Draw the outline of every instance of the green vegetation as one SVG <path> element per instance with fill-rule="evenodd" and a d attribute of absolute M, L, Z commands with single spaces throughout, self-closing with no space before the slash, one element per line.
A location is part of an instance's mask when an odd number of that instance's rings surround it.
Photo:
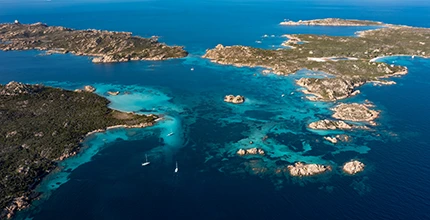
<path fill-rule="evenodd" d="M 179 58 L 187 56 L 187 52 L 182 47 L 176 46 L 168 46 L 158 42 L 156 38 L 145 38 L 134 36 L 128 32 L 114 32 L 94 30 L 75 30 L 62 27 L 50 26 L 40 23 L 27 25 L 21 24 L 0 24 L 0 50 L 27 50 L 32 49 L 47 50 L 51 50 L 62 53 L 66 53 L 70 52 L 78 55 L 82 55 L 100 57 L 105 57 L 102 59 L 94 59 L 93 62 L 123 62 L 131 60 L 161 60 L 171 58 Z"/>
<path fill-rule="evenodd" d="M 338 97 L 346 98 L 353 93 L 352 89 L 369 81 L 379 80 L 384 77 L 408 72 L 405 67 L 372 62 L 371 59 L 382 56 L 399 55 L 410 55 L 425 56 L 430 54 L 430 29 L 388 25 L 384 28 L 361 32 L 358 37 L 339 37 L 302 34 L 292 35 L 285 35 L 290 39 L 282 44 L 290 48 L 273 50 L 254 48 L 243 46 L 225 46 L 219 45 L 213 49 L 207 51 L 203 57 L 208 58 L 217 63 L 253 67 L 258 66 L 270 69 L 276 74 L 285 75 L 296 72 L 301 69 L 326 72 L 337 77 L 323 80 L 315 80 L 307 82 L 321 85 L 306 85 L 313 87 L 314 91 L 308 92 L 315 94 L 322 100 L 334 100 Z M 350 89 L 342 89 L 345 93 L 332 96 L 327 96 L 334 85 L 339 85 L 339 78 L 346 81 L 345 85 L 357 85 Z M 333 58 L 339 59 L 334 62 Z"/>
<path fill-rule="evenodd" d="M 114 125 L 151 125 L 157 117 L 138 115 L 116 111 L 108 108 L 109 101 L 95 94 L 87 92 L 75 92 L 37 85 L 26 85 L 12 82 L 4 86 L 0 86 L 0 187 L 0 207 L 4 208 L 15 198 L 29 195 L 32 188 L 39 182 L 40 178 L 56 166 L 56 161 L 72 155 L 79 150 L 79 144 L 88 132 Z"/>

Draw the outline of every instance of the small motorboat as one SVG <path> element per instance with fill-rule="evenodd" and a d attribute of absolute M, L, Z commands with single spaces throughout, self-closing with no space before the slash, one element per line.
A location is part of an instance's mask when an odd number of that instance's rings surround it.
<path fill-rule="evenodd" d="M 174 171 L 176 174 L 178 171 L 178 164 L 176 160 L 176 167 Z"/>
<path fill-rule="evenodd" d="M 147 154 L 145 154 L 146 162 L 142 163 L 142 166 L 146 166 L 150 164 L 149 160 L 148 162 Z"/>

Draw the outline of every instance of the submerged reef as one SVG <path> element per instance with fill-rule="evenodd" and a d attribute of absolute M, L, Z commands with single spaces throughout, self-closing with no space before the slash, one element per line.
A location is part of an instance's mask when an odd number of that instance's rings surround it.
<path fill-rule="evenodd" d="M 32 191 L 44 176 L 56 168 L 58 162 L 76 154 L 80 148 L 80 142 L 89 134 L 119 127 L 144 127 L 153 125 L 158 117 L 154 115 L 140 115 L 113 110 L 107 107 L 110 101 L 91 92 L 96 88 L 87 85 L 85 90 L 76 92 L 39 85 L 32 85 L 15 82 L 11 82 L 5 85 L 0 85 L 0 164 L 2 164 L 0 171 L 0 210 L 1 218 L 10 218 L 16 210 L 20 210 L 28 206 L 29 202 L 37 196 Z"/>
<path fill-rule="evenodd" d="M 134 36 L 129 32 L 119 32 L 95 30 L 91 29 L 87 30 L 76 30 L 69 28 L 58 26 L 51 26 L 41 23 L 30 24 L 12 23 L 0 24 L 0 50 L 6 51 L 13 50 L 29 50 L 34 49 L 47 51 L 47 54 L 56 53 L 73 53 L 74 55 L 96 57 L 91 60 L 95 63 L 101 63 L 124 62 L 132 60 L 163 60 L 171 58 L 179 58 L 187 56 L 188 53 L 181 46 L 168 46 L 162 43 L 159 43 L 156 37 L 149 38 L 145 38 Z"/>

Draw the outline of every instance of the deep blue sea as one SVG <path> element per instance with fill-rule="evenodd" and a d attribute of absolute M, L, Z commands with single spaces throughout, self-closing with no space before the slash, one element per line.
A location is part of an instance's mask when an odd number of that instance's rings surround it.
<path fill-rule="evenodd" d="M 171 45 L 182 45 L 191 53 L 187 58 L 157 62 L 136 62 L 96 65 L 89 58 L 57 54 L 45 57 L 41 51 L 24 51 L 0 52 L 0 83 L 6 83 L 12 80 L 30 83 L 39 83 L 73 90 L 89 84 L 97 88 L 96 93 L 109 98 L 111 108 L 127 111 L 162 114 L 166 118 L 153 127 L 141 129 L 119 129 L 93 135 L 86 139 L 80 154 L 60 163 L 60 168 L 46 178 L 37 189 L 44 194 L 30 209 L 18 213 L 16 219 L 54 220 L 61 219 L 367 219 L 430 219 L 430 116 L 430 59 L 405 57 L 384 58 L 384 62 L 405 65 L 409 68 L 409 75 L 392 79 L 398 84 L 389 86 L 364 85 L 361 89 L 361 94 L 343 102 L 362 102 L 367 99 L 382 113 L 376 121 L 379 125 L 368 131 L 317 132 L 307 129 L 306 124 L 319 119 L 330 117 L 333 103 L 312 102 L 305 99 L 294 81 L 303 76 L 321 77 L 321 73 L 302 71 L 287 77 L 261 74 L 262 70 L 257 68 L 240 68 L 214 64 L 200 57 L 206 50 L 219 44 L 230 45 L 238 44 L 266 48 L 279 48 L 284 40 L 280 35 L 292 33 L 309 33 L 342 36 L 354 36 L 354 32 L 375 27 L 282 27 L 277 24 L 285 19 L 299 20 L 333 17 L 382 21 L 388 23 L 430 27 L 430 1 L 353 0 L 349 1 L 279 0 L 80 0 L 0 0 L 0 22 L 12 22 L 16 19 L 23 23 L 41 22 L 81 29 L 89 28 L 132 32 L 143 37 L 160 36 L 159 40 Z M 288 173 L 279 172 L 278 168 L 298 161 L 331 165 L 334 171 L 319 176 L 303 178 L 291 178 Z M 354 176 L 342 174 L 341 166 L 352 159 L 358 159 L 367 165 L 365 171 Z M 236 150 L 250 146 L 249 141 L 268 152 L 264 157 L 237 157 Z M 353 142 L 334 145 L 323 140 L 323 136 L 345 133 L 353 138 Z M 241 94 L 247 98 L 243 105 L 230 105 L 223 102 L 223 97 L 228 94 Z M 129 95 L 107 96 L 109 90 L 128 91 Z M 141 167 L 146 154 L 151 163 L 148 167 Z M 179 172 L 173 173 L 177 161 Z"/>

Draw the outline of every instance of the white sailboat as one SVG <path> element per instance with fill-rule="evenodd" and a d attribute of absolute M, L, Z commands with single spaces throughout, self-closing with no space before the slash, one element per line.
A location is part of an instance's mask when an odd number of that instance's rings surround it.
<path fill-rule="evenodd" d="M 167 134 L 167 136 L 171 136 L 175 133 L 173 132 L 169 132 L 171 133 Z"/>
<path fill-rule="evenodd" d="M 142 166 L 146 166 L 150 164 L 149 160 L 148 162 L 147 154 L 145 154 L 146 162 L 142 163 Z"/>
<path fill-rule="evenodd" d="M 176 174 L 178 171 L 178 164 L 176 160 L 176 167 L 174 171 Z"/>

